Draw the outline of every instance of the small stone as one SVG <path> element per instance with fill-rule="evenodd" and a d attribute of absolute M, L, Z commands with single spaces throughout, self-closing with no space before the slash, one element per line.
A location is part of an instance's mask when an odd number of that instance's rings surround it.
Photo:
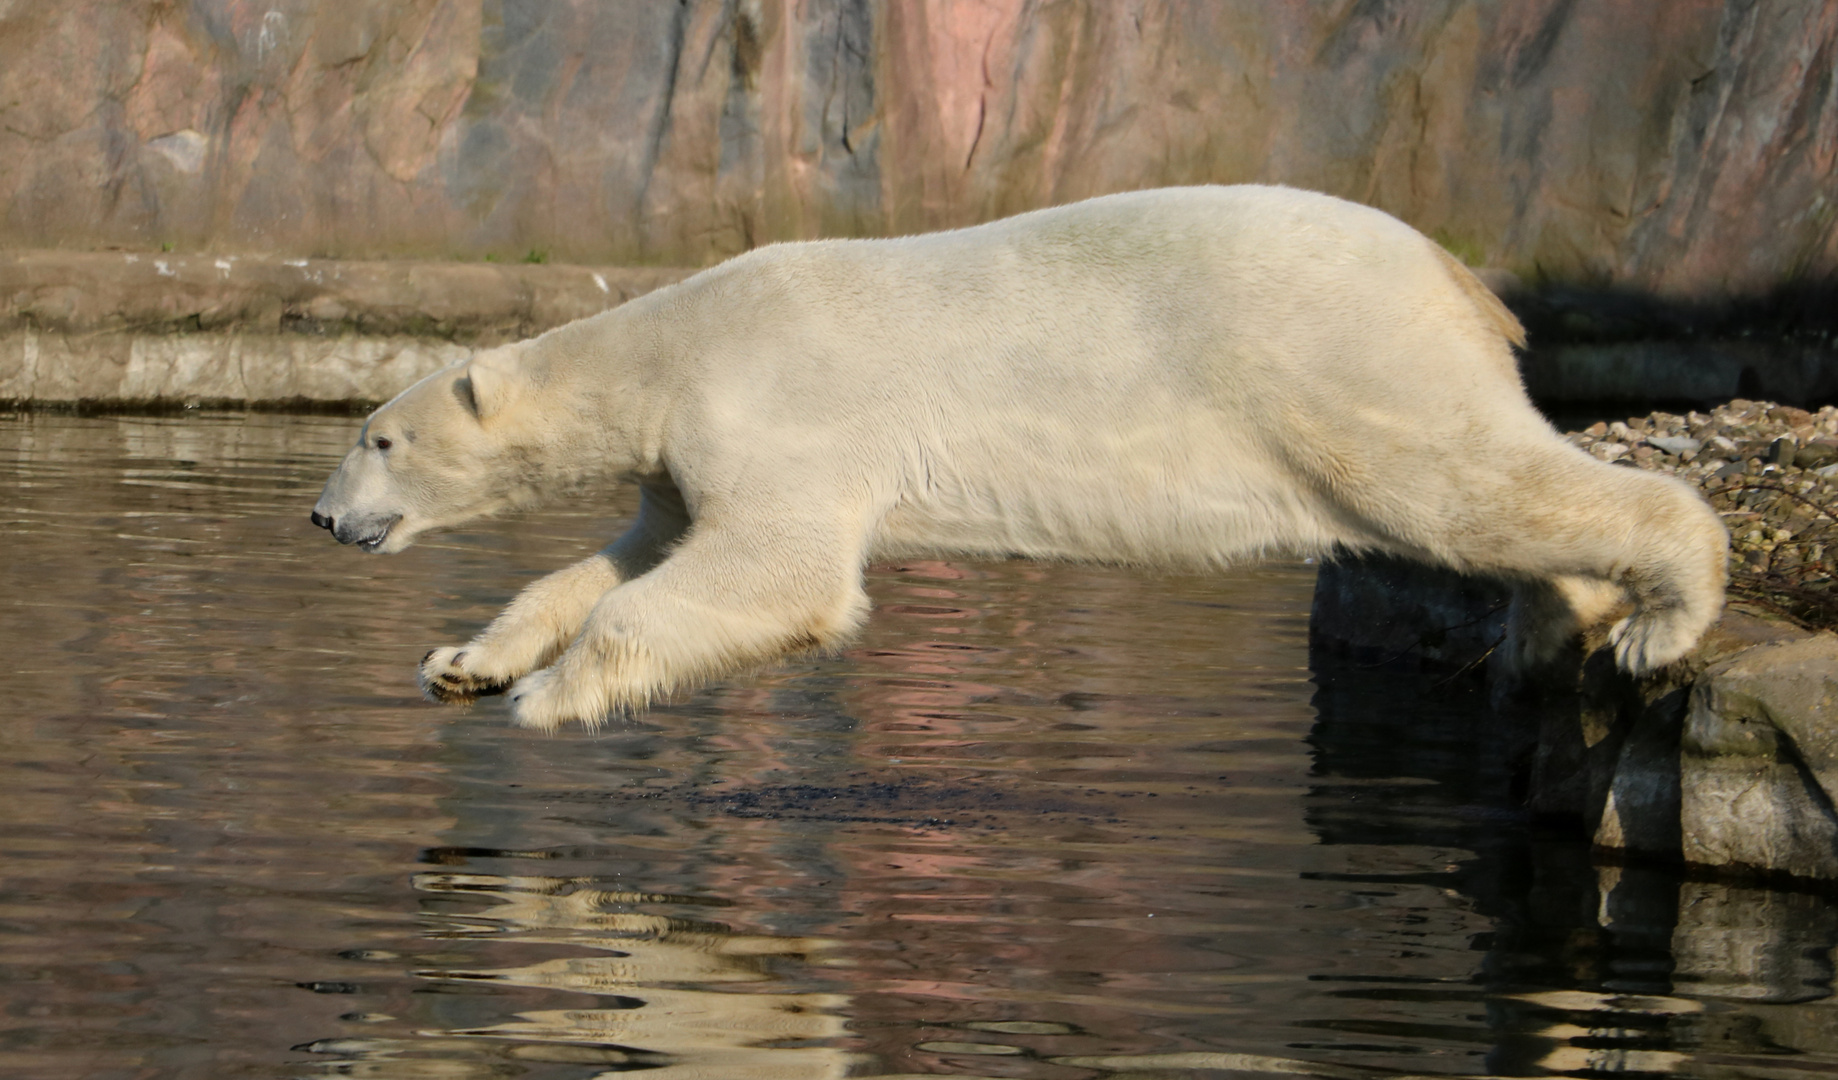
<path fill-rule="evenodd" d="M 1701 449 L 1703 444 L 1700 440 L 1684 436 L 1656 436 L 1647 438 L 1647 443 L 1668 454 L 1679 455 L 1696 452 Z"/>
<path fill-rule="evenodd" d="M 1785 464 L 1793 461 L 1797 451 L 1797 446 L 1791 438 L 1782 437 L 1775 440 L 1769 449 L 1766 460 L 1769 464 Z"/>
<path fill-rule="evenodd" d="M 1819 438 L 1798 449 L 1793 458 L 1793 464 L 1802 469 L 1819 469 L 1838 462 L 1838 440 Z"/>

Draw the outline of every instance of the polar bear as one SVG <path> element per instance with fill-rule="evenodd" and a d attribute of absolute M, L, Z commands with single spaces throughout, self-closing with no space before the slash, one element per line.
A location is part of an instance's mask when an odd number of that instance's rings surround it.
<path fill-rule="evenodd" d="M 516 722 L 543 730 L 641 708 L 656 697 L 792 651 L 842 643 L 868 615 L 862 572 L 870 560 L 937 554 L 1219 567 L 1266 553 L 1386 552 L 1517 583 L 1515 655 L 1535 664 L 1626 599 L 1633 607 L 1610 633 L 1620 666 L 1638 674 L 1679 659 L 1720 612 L 1727 533 L 1696 492 L 1668 477 L 1601 463 L 1563 441 L 1527 400 L 1514 363 L 1520 325 L 1468 271 L 1425 237 L 1383 212 L 1319 194 L 1272 186 L 1204 186 L 1115 194 L 959 230 L 901 238 L 787 243 L 760 248 L 615 309 L 476 356 L 421 381 L 372 414 L 313 509 L 313 521 L 368 552 L 401 552 L 422 532 L 520 506 L 597 475 L 631 477 L 642 489 L 637 522 L 598 554 L 531 584 L 472 642 L 429 652 L 419 672 L 427 696 L 451 703 L 508 690 Z"/>

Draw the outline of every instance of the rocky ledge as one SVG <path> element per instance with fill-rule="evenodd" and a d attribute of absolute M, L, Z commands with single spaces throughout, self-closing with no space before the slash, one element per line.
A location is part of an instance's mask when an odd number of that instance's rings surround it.
<path fill-rule="evenodd" d="M 1699 487 L 1731 528 L 1730 607 L 1690 657 L 1646 680 L 1632 680 L 1615 670 L 1603 627 L 1591 631 L 1564 662 L 1530 680 L 1514 678 L 1492 659 L 1505 634 L 1507 586 L 1383 558 L 1341 559 L 1322 568 L 1310 632 L 1326 666 L 1336 657 L 1470 673 L 1487 682 L 1500 746 L 1520 761 L 1529 810 L 1577 822 L 1605 850 L 1742 874 L 1838 881 L 1838 634 L 1838 599 L 1832 588 L 1833 557 L 1838 554 L 1838 409 L 1807 410 L 1739 399 L 1706 413 L 1658 414 L 1592 426 L 1567 437 L 1592 455 L 1615 464 L 1672 473 Z"/>

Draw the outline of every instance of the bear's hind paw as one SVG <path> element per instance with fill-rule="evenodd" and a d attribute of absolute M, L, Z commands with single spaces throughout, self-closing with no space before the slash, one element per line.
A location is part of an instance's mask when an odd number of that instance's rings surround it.
<path fill-rule="evenodd" d="M 1685 617 L 1685 613 L 1675 608 L 1655 611 L 1640 611 L 1616 623 L 1610 632 L 1610 640 L 1614 648 L 1618 667 L 1632 675 L 1642 676 L 1663 668 L 1686 655 L 1696 643 L 1702 630 Z"/>
<path fill-rule="evenodd" d="M 504 693 L 513 680 L 506 678 L 495 678 L 466 670 L 463 666 L 468 651 L 462 648 L 443 647 L 432 650 L 425 656 L 418 670 L 419 682 L 424 696 L 431 701 L 443 704 L 470 704 L 479 698 Z"/>

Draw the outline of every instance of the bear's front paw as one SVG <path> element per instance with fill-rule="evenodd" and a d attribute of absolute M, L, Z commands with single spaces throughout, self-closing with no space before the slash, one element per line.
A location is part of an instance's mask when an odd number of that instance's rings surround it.
<path fill-rule="evenodd" d="M 503 693 L 512 681 L 512 676 L 493 673 L 483 668 L 477 650 L 467 647 L 445 647 L 432 650 L 424 658 L 419 668 L 418 677 L 424 696 L 431 701 L 449 704 L 468 704 L 480 697 Z"/>
<path fill-rule="evenodd" d="M 528 675 L 518 680 L 508 691 L 513 720 L 518 726 L 551 732 L 570 722 L 579 722 L 590 728 L 597 727 L 609 710 L 599 693 L 582 693 L 579 682 L 566 679 L 552 667 Z"/>

